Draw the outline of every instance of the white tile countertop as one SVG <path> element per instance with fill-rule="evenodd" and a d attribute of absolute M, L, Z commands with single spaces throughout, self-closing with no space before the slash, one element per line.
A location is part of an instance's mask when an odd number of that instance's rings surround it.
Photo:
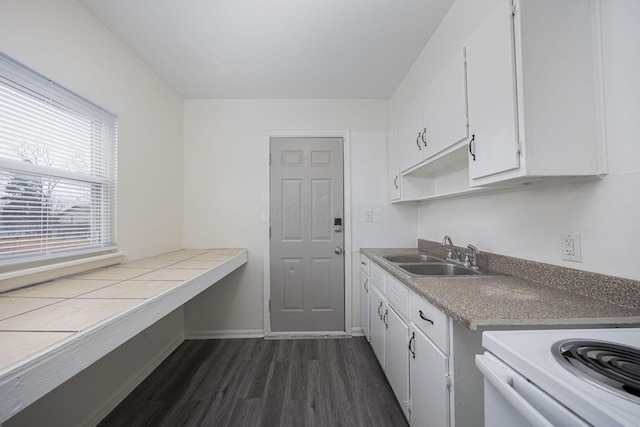
<path fill-rule="evenodd" d="M 215 249 L 193 250 L 186 249 L 69 277 L 0 294 L 0 424 L 62 383 L 176 309 L 247 262 L 247 252 L 243 249 Z"/>

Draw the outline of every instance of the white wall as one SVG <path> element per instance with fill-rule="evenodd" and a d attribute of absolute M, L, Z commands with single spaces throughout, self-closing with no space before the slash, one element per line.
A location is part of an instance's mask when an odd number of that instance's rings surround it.
<path fill-rule="evenodd" d="M 637 121 L 640 116 L 640 57 L 629 53 L 637 51 L 640 32 L 636 22 L 640 19 L 640 2 L 633 0 L 602 1 L 607 150 L 609 175 L 601 181 L 478 196 L 421 204 L 419 237 L 437 241 L 448 233 L 458 245 L 475 244 L 481 250 L 632 279 L 640 280 L 640 239 L 640 168 L 637 160 L 640 156 L 640 144 L 636 144 Z M 496 0 L 457 0 L 391 101 L 391 113 L 397 117 L 413 95 L 419 91 L 434 74 L 442 60 L 460 48 Z M 569 231 L 581 232 L 583 263 L 568 262 L 561 259 L 560 234 Z"/>
<path fill-rule="evenodd" d="M 413 204 L 391 205 L 389 201 L 387 172 L 387 156 L 386 133 L 354 132 L 351 136 L 351 191 L 352 227 L 352 249 L 355 255 L 359 253 L 360 248 L 409 247 L 416 247 L 417 243 L 416 233 L 417 219 L 417 210 Z M 372 210 L 373 217 L 371 222 L 365 222 L 365 210 Z M 359 263 L 359 259 L 354 260 Z"/>
<path fill-rule="evenodd" d="M 12 57 L 93 102 L 119 115 L 118 192 L 118 242 L 120 249 L 126 251 L 130 260 L 182 248 L 182 99 L 98 21 L 74 0 L 1 0 L 0 5 L 0 51 Z M 182 314 L 181 309 L 149 329 L 144 344 L 138 336 L 66 383 L 7 422 L 6 426 L 25 425 L 75 425 L 96 416 L 110 398 L 119 393 L 159 356 L 183 339 Z"/>
<path fill-rule="evenodd" d="M 414 204 L 393 205 L 389 203 L 387 171 L 387 154 L 386 135 L 379 133 L 353 133 L 351 139 L 352 146 L 351 155 L 351 166 L 352 250 L 351 260 L 352 266 L 352 325 L 361 327 L 360 316 L 360 248 L 411 247 L 417 247 L 417 238 L 418 210 Z M 373 213 L 373 222 L 365 222 L 365 212 L 369 208 Z"/>
<path fill-rule="evenodd" d="M 182 248 L 182 99 L 145 65 L 92 15 L 74 0 L 1 0 L 0 5 L 0 51 L 97 104 L 115 113 L 119 118 L 118 163 L 118 243 L 121 250 L 127 251 L 130 260 Z"/>
<path fill-rule="evenodd" d="M 239 331 L 246 334 L 260 334 L 263 330 L 263 265 L 267 241 L 266 236 L 268 188 L 268 135 L 286 131 L 352 130 L 352 186 L 354 215 L 360 215 L 363 207 L 375 209 L 382 217 L 380 221 L 360 229 L 358 217 L 353 219 L 354 252 L 360 249 L 358 245 L 410 244 L 415 247 L 416 211 L 406 219 L 402 208 L 388 207 L 386 183 L 386 158 L 384 136 L 363 134 L 362 132 L 386 132 L 388 125 L 388 106 L 386 101 L 328 100 L 186 100 L 184 106 L 184 242 L 187 247 L 247 247 L 250 258 L 246 267 L 230 276 L 185 307 L 185 332 L 212 336 L 224 331 Z M 394 223 L 399 231 L 404 225 L 409 232 L 392 234 L 387 231 Z M 359 317 L 354 312 L 354 324 L 359 324 Z M 364 233 L 364 229 L 376 231 L 372 234 Z M 358 300 L 353 300 L 351 305 L 357 308 Z M 403 225 L 405 220 L 414 222 Z"/>
<path fill-rule="evenodd" d="M 423 92 L 430 80 L 434 78 L 442 66 L 455 55 L 460 53 L 465 42 L 488 14 L 491 7 L 499 0 L 455 0 L 450 9 L 445 16 L 442 21 L 390 100 L 390 115 L 392 124 L 419 94 Z"/>

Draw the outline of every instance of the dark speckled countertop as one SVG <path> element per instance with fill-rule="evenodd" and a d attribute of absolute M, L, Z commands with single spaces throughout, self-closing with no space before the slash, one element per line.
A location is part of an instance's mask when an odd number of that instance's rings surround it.
<path fill-rule="evenodd" d="M 384 249 L 362 249 L 360 252 L 411 289 L 458 322 L 472 330 L 485 326 L 524 325 L 528 326 L 543 325 L 570 326 L 583 325 L 602 326 L 625 325 L 640 325 L 640 308 L 623 306 L 555 287 L 542 284 L 511 275 L 448 277 L 428 277 L 414 278 L 407 275 L 393 264 L 383 260 L 382 255 L 402 253 L 427 253 L 416 248 Z"/>

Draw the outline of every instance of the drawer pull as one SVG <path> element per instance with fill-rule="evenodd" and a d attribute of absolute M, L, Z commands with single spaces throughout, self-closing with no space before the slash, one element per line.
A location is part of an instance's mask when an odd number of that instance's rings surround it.
<path fill-rule="evenodd" d="M 415 338 L 415 332 L 413 332 L 412 335 L 411 339 L 410 339 L 408 347 L 410 352 L 411 352 L 413 359 L 415 359 L 415 352 L 416 351 L 412 350 L 412 342 L 414 342 Z"/>
<path fill-rule="evenodd" d="M 433 320 L 430 319 L 426 317 L 425 316 L 422 311 L 423 310 L 419 310 L 419 314 L 420 318 L 426 321 L 431 323 L 432 325 L 434 324 Z"/>
<path fill-rule="evenodd" d="M 377 311 L 381 321 L 382 319 L 383 321 L 383 316 L 381 312 L 381 309 L 383 305 L 383 302 L 381 301 Z"/>
<path fill-rule="evenodd" d="M 388 329 L 389 327 L 388 322 L 387 324 L 388 310 L 385 310 L 384 319 L 383 317 L 383 322 L 385 325 L 385 329 Z"/>
<path fill-rule="evenodd" d="M 472 156 L 472 160 L 475 161 L 476 161 L 475 147 L 475 134 L 473 134 L 471 139 L 469 142 L 468 146 L 469 150 L 469 154 Z"/>

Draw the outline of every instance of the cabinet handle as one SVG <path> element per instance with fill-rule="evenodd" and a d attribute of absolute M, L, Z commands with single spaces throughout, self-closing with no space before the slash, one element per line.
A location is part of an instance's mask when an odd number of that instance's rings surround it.
<path fill-rule="evenodd" d="M 408 348 L 412 355 L 412 358 L 415 359 L 415 352 L 416 351 L 412 350 L 412 343 L 415 339 L 415 332 L 412 332 L 412 336 L 409 342 Z"/>
<path fill-rule="evenodd" d="M 474 161 L 476 160 L 475 149 L 475 134 L 473 134 L 468 146 L 469 148 L 469 152 L 472 157 L 473 162 Z"/>
<path fill-rule="evenodd" d="M 426 317 L 425 316 L 422 311 L 423 310 L 419 310 L 419 314 L 420 318 L 426 321 L 431 323 L 432 325 L 434 324 L 433 320 L 430 319 Z"/>
<path fill-rule="evenodd" d="M 383 316 L 381 312 L 381 309 L 383 305 L 383 302 L 381 301 L 377 311 L 378 311 L 379 316 L 382 321 L 383 317 Z"/>
<path fill-rule="evenodd" d="M 368 283 L 368 277 L 366 280 L 365 278 L 364 287 L 367 293 L 369 292 L 367 285 Z"/>
<path fill-rule="evenodd" d="M 424 128 L 421 136 L 422 141 L 424 145 L 424 147 L 427 147 L 427 141 L 425 139 L 426 132 L 426 128 Z"/>
<path fill-rule="evenodd" d="M 388 313 L 388 309 L 386 310 L 385 311 L 385 312 L 383 320 L 384 325 L 385 323 L 385 327 L 387 330 L 389 326 L 387 322 Z"/>
<path fill-rule="evenodd" d="M 396 189 L 399 189 L 398 182 L 398 175 L 396 175 L 394 180 L 394 184 Z"/>
<path fill-rule="evenodd" d="M 416 139 L 416 143 L 418 147 L 419 150 L 423 149 L 422 148 L 420 144 L 421 134 L 421 132 L 419 132 L 417 137 Z"/>

